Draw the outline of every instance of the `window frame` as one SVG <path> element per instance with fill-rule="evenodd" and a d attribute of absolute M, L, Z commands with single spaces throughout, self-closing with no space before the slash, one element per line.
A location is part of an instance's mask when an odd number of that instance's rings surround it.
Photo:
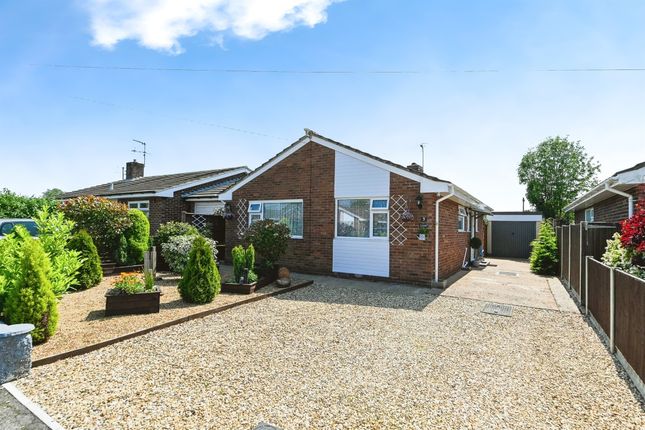
<path fill-rule="evenodd" d="M 585 222 L 594 222 L 595 220 L 595 213 L 593 205 L 592 207 L 588 208 L 585 209 L 584 214 L 584 218 Z M 591 219 L 587 219 L 589 218 L 588 216 L 589 212 L 591 215 Z"/>
<path fill-rule="evenodd" d="M 291 239 L 304 239 L 304 199 L 282 199 L 280 200 L 256 200 L 250 201 L 247 209 L 248 219 L 248 226 L 250 227 L 252 223 L 252 216 L 258 216 L 260 217 L 254 221 L 265 220 L 264 211 L 265 203 L 274 203 L 278 204 L 283 203 L 300 203 L 302 206 L 302 213 L 303 235 L 294 235 L 290 234 Z M 251 205 L 259 204 L 260 206 L 259 210 L 251 210 Z"/>
<path fill-rule="evenodd" d="M 143 212 L 149 219 L 150 209 L 150 201 L 148 200 L 139 200 L 133 201 L 135 200 L 131 201 L 128 201 L 127 204 L 129 210 L 132 209 L 137 209 Z M 142 204 L 146 204 L 148 206 L 147 207 L 143 209 L 139 206 Z M 132 204 L 136 204 L 136 207 L 131 207 L 130 205 Z"/>
<path fill-rule="evenodd" d="M 458 206 L 457 227 L 457 231 L 460 232 L 469 232 L 469 217 L 468 212 L 464 206 L 460 205 Z M 463 218 L 463 225 L 464 226 L 460 227 L 460 223 Z"/>
<path fill-rule="evenodd" d="M 351 240 L 389 240 L 390 228 L 390 221 L 389 210 L 390 206 L 388 197 L 336 197 L 335 202 L 334 239 Z M 363 237 L 339 236 L 338 233 L 338 219 L 339 201 L 341 200 L 369 200 L 369 207 L 368 228 L 369 236 Z M 386 214 L 387 218 L 387 223 L 386 221 L 387 228 L 385 236 L 374 236 L 374 223 L 373 219 L 375 214 Z M 382 200 L 386 201 L 386 206 L 382 208 L 373 208 L 374 201 L 382 201 Z"/>

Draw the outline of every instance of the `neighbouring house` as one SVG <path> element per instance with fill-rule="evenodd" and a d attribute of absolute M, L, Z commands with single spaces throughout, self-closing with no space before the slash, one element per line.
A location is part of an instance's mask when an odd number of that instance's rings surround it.
<path fill-rule="evenodd" d="M 565 211 L 574 212 L 576 224 L 585 221 L 591 223 L 617 223 L 632 216 L 636 202 L 645 200 L 645 162 L 641 162 L 630 168 L 616 172 L 610 177 L 601 182 L 595 187 L 565 207 Z"/>
<path fill-rule="evenodd" d="M 520 211 L 509 211 L 503 212 L 495 211 L 489 218 L 487 230 L 487 253 L 493 256 L 503 258 L 520 258 L 524 259 L 529 258 L 531 251 L 531 243 L 537 236 L 543 217 L 540 212 Z"/>
<path fill-rule="evenodd" d="M 91 195 L 104 197 L 124 203 L 130 208 L 140 209 L 150 218 L 151 234 L 155 233 L 160 224 L 170 221 L 183 221 L 191 223 L 201 229 L 211 230 L 212 237 L 221 244 L 225 243 L 225 226 L 223 218 L 224 203 L 219 199 L 219 193 L 244 178 L 251 171 L 246 167 L 236 167 L 152 176 L 144 176 L 144 165 L 135 160 L 126 164 L 124 179 L 65 193 L 60 198 L 64 200 L 80 196 Z"/>
<path fill-rule="evenodd" d="M 492 209 L 453 183 L 425 174 L 417 164 L 405 167 L 371 155 L 306 129 L 306 134 L 221 194 L 219 198 L 227 202 L 232 219 L 226 221 L 228 250 L 241 241 L 250 224 L 257 220 L 270 219 L 286 223 L 291 230 L 292 237 L 287 254 L 281 262 L 293 270 L 311 273 L 358 275 L 419 283 L 443 280 L 460 269 L 464 261 L 474 257 L 474 251 L 469 248 L 470 237 L 477 236 L 485 242 L 486 228 L 484 218 Z M 420 241 L 418 233 L 425 233 L 426 239 Z"/>

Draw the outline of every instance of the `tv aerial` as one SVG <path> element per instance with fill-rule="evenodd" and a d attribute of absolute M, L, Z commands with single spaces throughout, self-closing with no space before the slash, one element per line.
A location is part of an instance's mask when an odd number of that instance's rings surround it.
<path fill-rule="evenodd" d="M 147 146 L 146 142 L 141 141 L 136 139 L 131 139 L 135 142 L 141 144 L 143 148 L 142 150 L 132 149 L 131 152 L 134 153 L 139 153 L 143 155 L 143 161 L 144 167 L 146 164 L 146 156 L 148 153 L 146 148 Z"/>

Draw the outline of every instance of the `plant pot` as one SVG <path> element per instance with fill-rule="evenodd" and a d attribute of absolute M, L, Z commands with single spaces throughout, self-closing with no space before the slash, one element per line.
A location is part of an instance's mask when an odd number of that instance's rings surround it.
<path fill-rule="evenodd" d="M 276 280 L 276 283 L 278 287 L 283 288 L 289 287 L 291 284 L 291 278 L 280 278 Z"/>
<path fill-rule="evenodd" d="M 221 284 L 221 292 L 227 292 L 241 294 L 249 294 L 253 293 L 256 289 L 258 282 L 248 284 L 230 283 L 225 282 Z"/>
<path fill-rule="evenodd" d="M 123 294 L 114 289 L 108 290 L 105 295 L 106 299 L 105 316 L 139 314 L 158 313 L 160 309 L 160 298 L 161 292 L 157 286 L 153 291 L 145 292 L 134 294 Z"/>
<path fill-rule="evenodd" d="M 417 236 L 419 240 L 425 241 L 426 239 L 426 234 L 418 234 Z"/>

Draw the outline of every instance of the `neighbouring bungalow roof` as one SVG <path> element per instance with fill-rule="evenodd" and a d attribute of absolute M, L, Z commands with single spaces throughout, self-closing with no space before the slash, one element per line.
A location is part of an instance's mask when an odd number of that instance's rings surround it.
<path fill-rule="evenodd" d="M 464 190 L 449 181 L 438 178 L 373 155 L 350 146 L 328 138 L 309 129 L 305 129 L 305 135 L 254 170 L 246 177 L 219 194 L 222 200 L 231 200 L 234 191 L 263 173 L 275 164 L 309 142 L 314 142 L 338 151 L 346 153 L 360 159 L 370 162 L 399 175 L 421 182 L 421 192 L 454 193 L 453 199 L 473 207 L 480 212 L 488 213 L 492 212 L 492 208 L 482 202 Z"/>
<path fill-rule="evenodd" d="M 199 189 L 181 194 L 183 197 L 190 201 L 215 200 L 219 200 L 219 194 L 245 177 L 247 173 L 226 178 Z"/>
<path fill-rule="evenodd" d="M 151 196 L 172 197 L 173 192 L 189 188 L 220 179 L 225 182 L 227 188 L 233 184 L 230 180 L 240 181 L 251 170 L 246 167 L 235 167 L 173 174 L 150 176 L 116 181 L 68 192 L 61 195 L 60 199 L 66 199 L 86 195 L 91 195 L 116 198 L 117 197 Z"/>
<path fill-rule="evenodd" d="M 641 162 L 631 167 L 617 172 L 610 177 L 602 181 L 596 186 L 586 193 L 579 197 L 564 208 L 565 211 L 575 211 L 588 208 L 599 202 L 616 195 L 608 189 L 613 189 L 624 192 L 639 184 L 645 183 L 645 162 Z"/>

